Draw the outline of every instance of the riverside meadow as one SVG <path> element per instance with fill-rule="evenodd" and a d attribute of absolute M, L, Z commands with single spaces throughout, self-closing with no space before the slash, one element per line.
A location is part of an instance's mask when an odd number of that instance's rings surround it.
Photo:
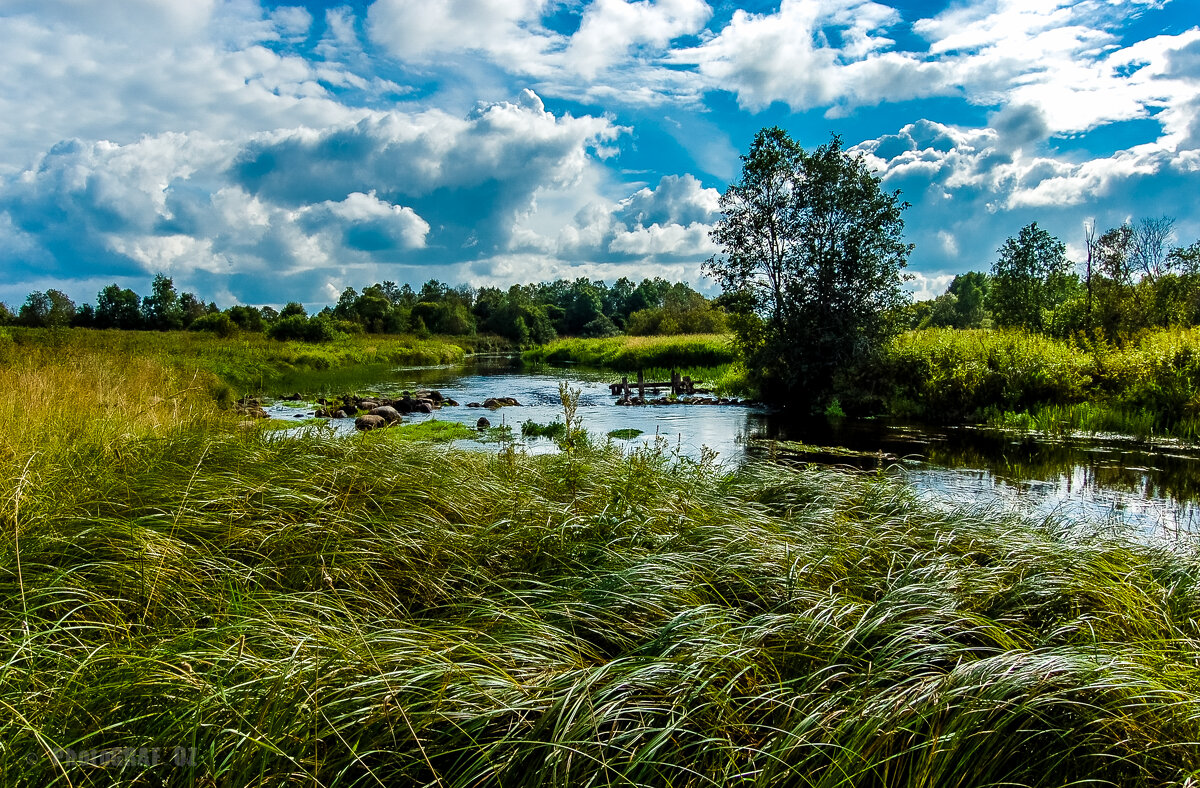
<path fill-rule="evenodd" d="M 527 456 L 510 444 L 482 453 L 393 438 L 387 430 L 342 438 L 240 426 L 229 404 L 246 389 L 298 372 L 376 363 L 454 361 L 465 349 L 450 342 L 364 337 L 320 347 L 171 334 L 13 331 L 0 340 L 2 368 L 0 591 L 6 620 L 0 656 L 0 779 L 10 785 L 637 785 L 660 786 L 1195 785 L 1200 775 L 1200 555 L 1194 545 L 1149 545 L 1116 533 L 1021 518 L 1001 510 L 932 508 L 893 477 L 754 461 L 732 470 L 674 454 L 665 442 L 624 453 L 598 437 L 567 434 L 557 455 Z"/>

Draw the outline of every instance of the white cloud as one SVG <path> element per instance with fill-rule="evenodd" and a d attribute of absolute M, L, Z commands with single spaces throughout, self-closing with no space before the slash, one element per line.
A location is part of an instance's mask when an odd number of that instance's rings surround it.
<path fill-rule="evenodd" d="M 517 101 L 482 105 L 465 118 L 434 111 L 373 113 L 359 122 L 316 129 L 293 129 L 248 135 L 239 140 L 213 140 L 202 133 L 163 133 L 123 145 L 108 141 L 63 143 L 15 178 L 0 181 L 0 231 L 14 243 L 21 240 L 24 260 L 60 256 L 87 260 L 94 271 L 179 272 L 181 287 L 200 275 L 253 276 L 255 290 L 270 287 L 264 275 L 297 277 L 331 269 L 369 278 L 379 267 L 414 259 L 443 264 L 492 255 L 513 245 L 517 218 L 536 214 L 538 192 L 576 193 L 576 199 L 592 198 L 599 158 L 624 130 L 605 118 L 556 116 L 546 111 L 537 95 L 526 91 Z M 686 183 L 662 199 L 683 204 L 696 195 L 698 186 Z M 247 292 L 237 292 L 239 300 L 267 300 Z"/>
<path fill-rule="evenodd" d="M 901 18 L 895 10 L 871 0 L 783 0 L 777 13 L 755 14 L 738 9 L 727 26 L 715 36 L 699 46 L 674 52 L 671 59 L 680 64 L 695 64 L 711 88 L 735 92 L 742 106 L 758 109 L 780 100 L 797 110 L 837 104 L 875 103 L 884 98 L 895 100 L 946 91 L 936 64 L 925 63 L 916 57 L 886 51 L 894 42 L 883 33 Z M 829 34 L 837 32 L 840 46 L 830 43 Z"/>
<path fill-rule="evenodd" d="M 601 71 L 623 61 L 631 49 L 641 45 L 662 49 L 678 37 L 698 32 L 712 15 L 711 8 L 702 0 L 668 0 L 629 2 L 625 0 L 595 0 L 585 11 L 578 31 L 572 35 L 564 55 L 565 66 L 585 78 L 593 78 Z"/>
<path fill-rule="evenodd" d="M 366 112 L 339 102 L 321 83 L 334 81 L 347 70 L 335 64 L 318 64 L 258 44 L 279 38 L 280 26 L 293 32 L 302 21 L 300 12 L 279 10 L 272 20 L 251 4 L 224 4 L 217 16 L 211 3 L 155 3 L 147 2 L 114 3 L 39 3 L 37 16 L 6 7 L 0 14 L 0 122 L 0 173 L 25 167 L 52 142 L 65 138 L 106 139 L 123 144 L 166 132 L 204 132 L 215 138 L 238 136 L 267 129 L 303 125 L 316 127 L 361 118 Z"/>
<path fill-rule="evenodd" d="M 429 61 L 439 55 L 461 52 L 480 52 L 515 70 L 521 70 L 521 64 L 535 57 L 554 44 L 555 37 L 542 28 L 541 19 L 547 4 L 546 0 L 443 0 L 439 2 L 424 0 L 378 0 L 368 10 L 369 36 L 397 58 L 408 61 Z"/>

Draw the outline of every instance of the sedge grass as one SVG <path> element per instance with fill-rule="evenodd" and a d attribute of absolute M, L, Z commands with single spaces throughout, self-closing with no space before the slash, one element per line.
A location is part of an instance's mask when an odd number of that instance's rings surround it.
<path fill-rule="evenodd" d="M 475 454 L 396 442 L 387 430 L 349 438 L 192 430 L 130 444 L 120 458 L 77 463 L 68 479 L 34 480 L 2 514 L 9 527 L 0 548 L 5 640 L 0 642 L 0 773 L 5 784 L 168 784 L 473 785 L 1062 785 L 1081 778 L 1102 785 L 1183 785 L 1200 767 L 1200 562 L 1194 552 L 1149 546 L 986 511 L 933 510 L 894 479 L 755 464 L 733 474 L 671 455 L 662 443 L 623 454 L 598 448 L 566 455 Z M 80 751 L 195 746 L 195 764 L 81 763 Z"/>
<path fill-rule="evenodd" d="M 337 438 L 320 433 L 241 430 L 174 366 L 128 366 L 128 379 L 106 366 L 112 357 L 80 351 L 5 362 L 46 398 L 19 396 L 1 429 L 6 484 L 0 507 L 0 783 L 7 785 L 850 786 L 1193 785 L 1200 772 L 1200 554 L 1194 545 L 1152 545 L 986 509 L 949 511 L 931 507 L 894 478 L 764 464 L 728 471 L 671 454 L 665 441 L 625 452 L 579 439 L 562 455 L 527 457 L 508 442 L 494 455 L 394 439 L 402 427 Z M 79 411 L 55 421 L 56 408 L 78 402 Z"/>

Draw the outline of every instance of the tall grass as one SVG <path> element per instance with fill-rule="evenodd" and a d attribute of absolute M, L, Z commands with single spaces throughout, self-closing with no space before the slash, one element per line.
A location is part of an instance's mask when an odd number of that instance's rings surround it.
<path fill-rule="evenodd" d="M 878 409 L 897 415 L 936 420 L 977 420 L 1055 430 L 1113 431 L 1149 435 L 1172 435 L 1194 440 L 1200 420 L 1200 331 L 1173 329 L 1146 333 L 1122 345 L 1085 337 L 1068 342 L 1019 331 L 931 329 L 907 333 L 894 340 L 876 359 L 841 376 L 841 399 L 860 409 Z"/>
<path fill-rule="evenodd" d="M 190 373 L 200 371 L 216 376 L 239 393 L 256 392 L 279 393 L 294 385 L 296 376 L 325 370 L 342 375 L 347 368 L 370 365 L 437 365 L 462 361 L 464 354 L 463 343 L 472 338 L 458 338 L 453 341 L 419 339 L 409 336 L 374 335 L 346 336 L 332 342 L 317 344 L 273 341 L 260 334 L 244 333 L 231 338 L 218 338 L 204 332 L 155 332 L 74 330 L 8 329 L 8 340 L 0 339 L 0 352 L 19 355 L 29 349 L 50 348 L 111 357 L 149 360 Z"/>
<path fill-rule="evenodd" d="M 17 422 L 54 412 L 35 398 L 23 397 L 3 424 L 7 486 L 0 504 L 0 785 L 844 786 L 1194 785 L 1200 772 L 1200 554 L 1192 546 L 1154 546 L 984 510 L 942 511 L 889 478 L 755 463 L 733 472 L 674 456 L 663 442 L 625 454 L 581 439 L 562 455 L 527 457 L 507 443 L 494 455 L 395 441 L 387 430 L 344 438 L 238 430 L 173 368 L 131 367 L 135 375 L 88 381 L 104 365 L 85 354 L 31 358 L 21 374 L 93 399 L 111 388 L 112 399 L 83 403 L 74 435 L 55 437 L 53 420 L 31 441 Z M 105 414 L 127 412 L 124 429 Z M 3 376 L 23 363 L 8 355 Z"/>
<path fill-rule="evenodd" d="M 7 505 L 0 569 L 5 638 L 0 644 L 0 774 L 5 784 L 134 783 L 277 785 L 936 785 L 1183 785 L 1200 771 L 1200 561 L 1193 555 L 1023 522 L 992 512 L 939 513 L 890 479 L 757 465 L 728 475 L 657 450 L 534 458 L 507 450 L 496 456 L 411 447 L 372 433 L 346 440 L 193 433 L 137 443 L 115 461 L 78 464 L 70 479 L 28 484 L 19 510 Z M 195 746 L 195 764 L 115 762 L 103 770 L 79 762 L 82 751 Z"/>

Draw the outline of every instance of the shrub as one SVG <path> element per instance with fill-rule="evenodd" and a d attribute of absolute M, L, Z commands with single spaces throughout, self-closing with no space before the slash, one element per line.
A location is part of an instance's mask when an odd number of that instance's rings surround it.
<path fill-rule="evenodd" d="M 223 338 L 229 337 L 237 332 L 238 328 L 228 313 L 210 313 L 199 317 L 192 321 L 189 330 L 209 332 Z"/>
<path fill-rule="evenodd" d="M 267 330 L 267 336 L 272 339 L 279 340 L 290 340 L 310 342 L 325 342 L 333 340 L 337 334 L 332 324 L 328 321 L 319 317 L 308 318 L 302 315 L 295 314 L 290 316 L 281 318 L 271 325 Z"/>

